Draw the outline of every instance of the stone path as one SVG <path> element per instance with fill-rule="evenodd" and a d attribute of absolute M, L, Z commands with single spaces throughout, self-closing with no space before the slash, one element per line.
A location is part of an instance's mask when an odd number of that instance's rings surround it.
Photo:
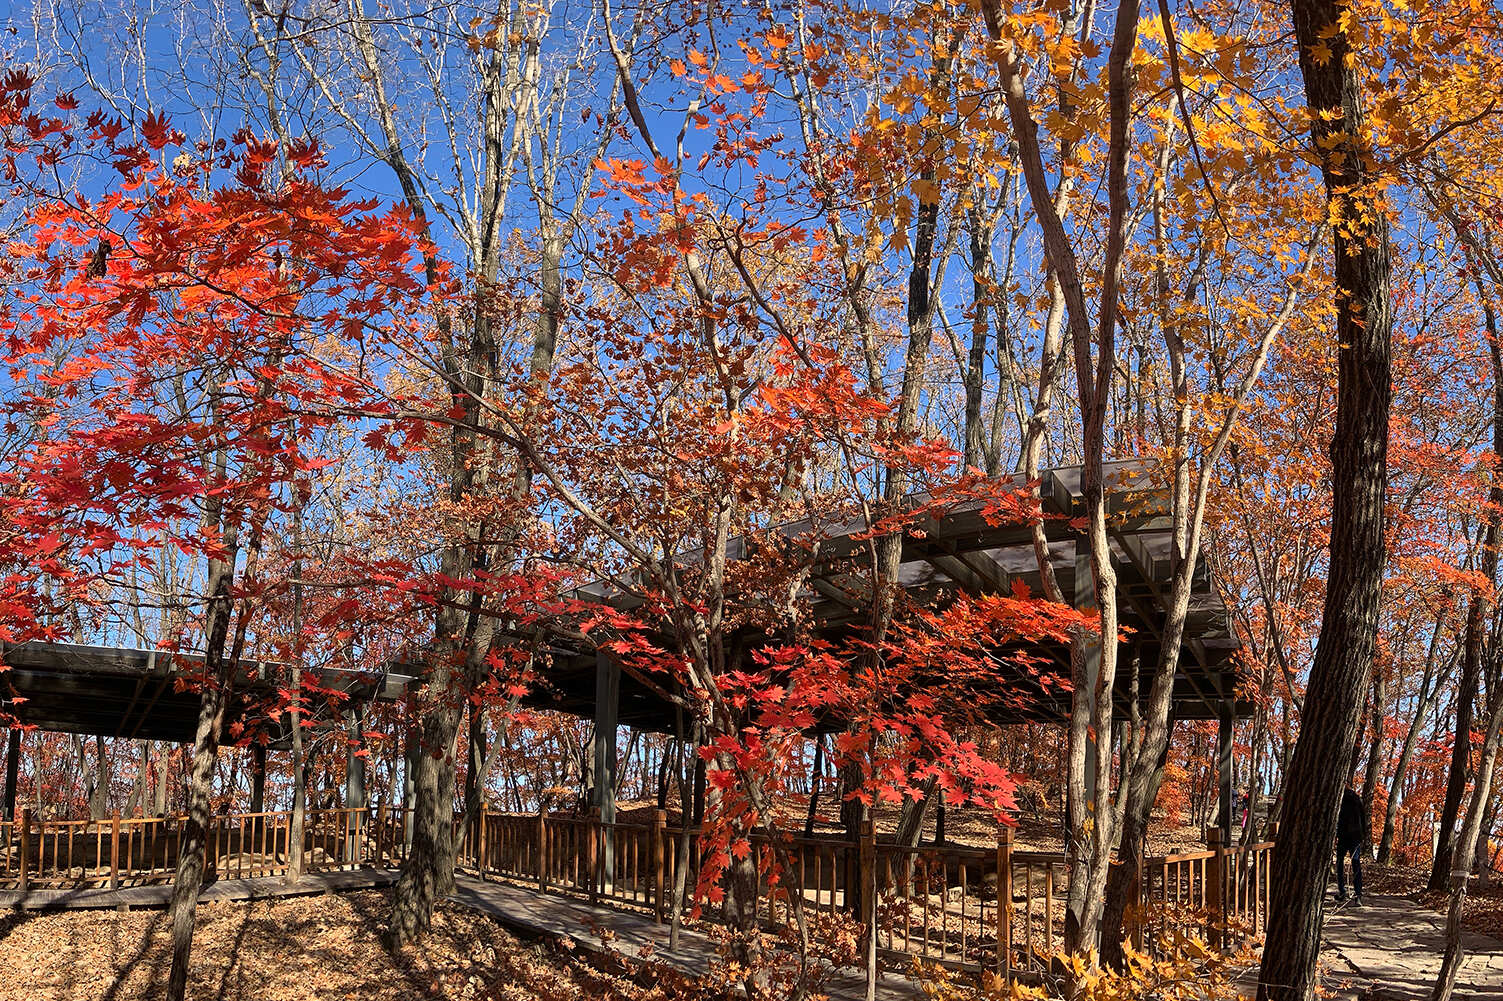
<path fill-rule="evenodd" d="M 1336 909 L 1333 900 L 1328 899 L 1321 954 L 1327 965 L 1329 986 L 1338 990 L 1339 998 L 1359 997 L 1373 1001 L 1427 1001 L 1434 986 L 1445 944 L 1445 916 L 1404 897 L 1368 896 L 1362 908 L 1349 905 Z M 1456 1001 L 1503 1001 L 1503 942 L 1478 934 L 1463 932 L 1464 960 L 1453 996 Z"/>
<path fill-rule="evenodd" d="M 1332 896 L 1327 898 L 1321 951 L 1324 997 L 1345 1001 L 1429 1001 L 1445 946 L 1445 916 L 1404 897 L 1369 895 L 1363 907 L 1337 907 Z M 1453 994 L 1454 1001 L 1503 1001 L 1503 943 L 1485 936 L 1463 932 L 1465 957 Z M 1256 996 L 1257 970 L 1239 979 L 1239 989 L 1249 998 Z"/>

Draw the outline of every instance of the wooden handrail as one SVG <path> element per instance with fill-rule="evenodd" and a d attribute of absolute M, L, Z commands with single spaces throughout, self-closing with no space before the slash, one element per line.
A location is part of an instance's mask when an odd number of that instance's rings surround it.
<path fill-rule="evenodd" d="M 770 931 L 788 925 L 793 905 L 837 913 L 861 905 L 851 918 L 880 913 L 879 951 L 970 968 L 986 968 L 1007 976 L 1036 971 L 1060 939 L 1065 900 L 1055 888 L 1069 870 L 1064 853 L 1016 848 L 1011 828 L 1000 828 L 993 846 L 954 844 L 906 846 L 887 841 L 758 832 L 749 837 L 755 852 L 771 852 L 783 869 L 780 881 L 759 885 L 757 916 Z M 656 809 L 648 822 L 602 822 L 596 817 L 552 813 L 542 809 L 530 815 L 481 811 L 466 831 L 460 863 L 483 879 L 520 882 L 542 893 L 568 894 L 666 919 L 681 833 Z M 181 842 L 182 817 L 38 821 L 25 809 L 9 830 L 20 835 L 19 867 L 9 854 L 0 881 L 13 879 L 24 888 L 36 885 L 108 885 L 171 880 Z M 1144 857 L 1140 887 L 1143 909 L 1157 918 L 1136 917 L 1129 933 L 1152 949 L 1159 931 L 1183 920 L 1216 935 L 1229 923 L 1265 928 L 1272 840 Z M 384 804 L 378 807 L 308 810 L 305 840 L 309 870 L 392 864 L 402 855 L 412 811 Z M 216 816 L 208 833 L 224 876 L 265 876 L 286 873 L 290 855 L 291 811 L 264 810 Z M 688 832 L 691 886 L 699 872 L 701 829 Z M 613 871 L 607 879 L 604 848 L 609 842 L 614 850 Z"/>

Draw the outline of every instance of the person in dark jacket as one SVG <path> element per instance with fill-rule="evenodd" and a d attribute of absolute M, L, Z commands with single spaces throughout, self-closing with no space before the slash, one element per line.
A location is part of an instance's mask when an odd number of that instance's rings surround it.
<path fill-rule="evenodd" d="M 1354 903 L 1358 906 L 1362 906 L 1363 886 L 1361 860 L 1370 843 L 1370 830 L 1369 819 L 1361 797 L 1355 790 L 1348 786 L 1344 792 L 1338 817 L 1336 845 L 1337 849 L 1337 877 L 1338 885 L 1336 901 L 1346 900 L 1345 861 L 1347 856 L 1351 855 L 1353 875 Z"/>

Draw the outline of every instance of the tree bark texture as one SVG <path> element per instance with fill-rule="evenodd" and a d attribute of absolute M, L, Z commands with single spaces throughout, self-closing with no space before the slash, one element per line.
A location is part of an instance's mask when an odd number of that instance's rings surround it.
<path fill-rule="evenodd" d="M 181 1001 L 186 995 L 197 902 L 205 869 L 206 832 L 211 819 L 211 785 L 228 696 L 231 662 L 224 656 L 232 603 L 231 595 L 237 550 L 235 526 L 229 525 L 222 534 L 229 561 L 211 560 L 208 581 L 209 603 L 204 665 L 209 676 L 202 691 L 188 787 L 188 814 L 180 846 L 177 873 L 173 882 L 170 910 L 172 956 L 167 995 L 168 1001 Z M 215 529 L 220 524 L 220 504 L 214 499 L 204 520 Z"/>
<path fill-rule="evenodd" d="M 1473 708 L 1479 687 L 1486 634 L 1491 617 L 1491 603 L 1486 593 L 1476 589 L 1470 596 L 1464 638 L 1464 650 L 1451 762 L 1428 889 L 1436 892 L 1449 888 L 1452 857 L 1455 852 L 1454 830 L 1464 792 L 1469 778 Z M 1479 570 L 1489 582 L 1495 581 L 1499 563 L 1500 521 L 1503 517 L 1503 485 L 1495 468 L 1485 513 L 1485 526 Z M 1495 314 L 1479 279 L 1479 286 L 1492 346 L 1495 384 L 1503 380 L 1503 367 L 1500 363 Z M 1493 461 L 1503 454 L 1503 387 L 1495 387 Z"/>
<path fill-rule="evenodd" d="M 1454 855 L 1447 918 L 1445 951 L 1432 995 L 1432 1001 L 1449 1001 L 1464 954 L 1461 930 L 1461 917 L 1466 898 L 1473 854 L 1483 829 L 1481 823 L 1489 797 L 1500 744 L 1503 739 L 1503 699 L 1495 692 L 1489 708 L 1489 719 L 1482 749 L 1482 756 L 1465 821 Z"/>
<path fill-rule="evenodd" d="M 1334 0 L 1292 0 L 1291 7 L 1312 127 L 1312 148 L 1318 158 L 1334 225 L 1335 308 L 1338 361 L 1337 416 L 1331 450 L 1333 495 L 1329 572 L 1321 631 L 1306 691 L 1300 735 L 1284 785 L 1285 816 L 1275 851 L 1268 934 L 1260 974 L 1258 1001 L 1305 1001 L 1313 996 L 1325 894 L 1341 792 L 1352 765 L 1365 686 L 1372 673 L 1384 560 L 1385 495 L 1390 397 L 1390 271 L 1388 230 L 1382 194 L 1372 184 L 1371 152 L 1363 147 L 1361 84 L 1345 32 L 1339 26 L 1345 10 Z M 1323 43 L 1331 49 L 1327 59 L 1315 58 Z"/>
<path fill-rule="evenodd" d="M 1402 800 L 1405 779 L 1426 719 L 1450 673 L 1450 667 L 1434 678 L 1435 662 L 1441 631 L 1437 628 L 1432 634 L 1425 673 L 1422 679 L 1414 713 L 1407 730 L 1389 785 L 1380 839 L 1376 859 L 1379 865 L 1388 865 L 1391 856 L 1397 813 Z"/>

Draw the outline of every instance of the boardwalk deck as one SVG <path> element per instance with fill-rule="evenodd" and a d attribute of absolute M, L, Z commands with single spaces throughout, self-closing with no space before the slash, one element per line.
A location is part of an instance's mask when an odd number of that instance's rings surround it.
<path fill-rule="evenodd" d="M 650 958 L 697 977 L 710 970 L 717 954 L 714 943 L 702 932 L 683 930 L 677 950 L 667 949 L 668 929 L 645 914 L 592 905 L 578 897 L 540 893 L 526 886 L 459 875 L 451 901 L 484 913 L 524 936 L 570 940 L 582 949 L 637 959 Z M 1365 910 L 1332 911 L 1327 920 L 1324 954 L 1333 991 L 1341 998 L 1371 995 L 1384 1001 L 1421 1001 L 1427 995 L 1441 948 L 1440 916 L 1409 901 L 1374 896 Z M 397 869 L 366 868 L 307 875 L 293 887 L 278 876 L 219 880 L 204 889 L 200 901 L 250 901 L 384 887 L 396 882 Z M 39 889 L 26 893 L 0 892 L 0 909 L 67 910 L 165 907 L 170 897 L 170 885 L 119 888 Z M 1503 995 L 1503 942 L 1468 934 L 1469 957 L 1458 985 L 1457 998 L 1498 1001 Z M 859 1001 L 865 997 L 863 979 L 853 972 L 838 972 L 825 987 L 833 1001 Z M 905 1001 L 923 996 L 915 985 L 896 973 L 880 982 L 876 996 L 887 1001 Z M 1243 982 L 1250 990 L 1256 979 L 1254 971 Z"/>
<path fill-rule="evenodd" d="M 200 892 L 199 901 L 246 901 L 312 895 L 330 892 L 384 887 L 396 882 L 397 869 L 360 869 L 307 874 L 296 885 L 290 885 L 280 876 L 216 880 Z M 69 889 L 34 889 L 26 892 L 0 891 L 0 909 L 40 911 L 165 907 L 170 900 L 172 886 L 164 884 L 111 889 L 104 887 Z"/>
<path fill-rule="evenodd" d="M 649 957 L 694 976 L 705 975 L 718 955 L 709 937 L 691 930 L 682 930 L 677 950 L 668 950 L 668 925 L 659 925 L 649 916 L 598 907 L 566 897 L 541 894 L 521 886 L 460 876 L 451 899 L 497 918 L 502 923 L 524 933 L 554 938 L 566 936 L 583 948 L 637 958 Z M 859 1001 L 866 997 L 864 978 L 858 973 L 836 971 L 822 988 L 832 1001 Z M 924 996 L 918 986 L 901 976 L 889 975 L 878 982 L 877 997 L 889 1001 L 906 1001 Z"/>
<path fill-rule="evenodd" d="M 677 950 L 668 950 L 668 926 L 656 924 L 652 917 L 589 904 L 579 899 L 536 891 L 508 883 L 485 881 L 458 875 L 452 901 L 488 915 L 514 931 L 527 936 L 558 939 L 566 937 L 581 948 L 596 952 L 608 952 L 635 959 L 651 958 L 696 977 L 706 974 L 717 955 L 709 937 L 693 930 L 683 930 Z M 307 875 L 298 883 L 290 886 L 280 877 L 217 880 L 201 892 L 200 901 L 251 901 L 384 887 L 395 883 L 396 869 L 360 869 Z M 170 900 L 171 886 L 159 885 L 118 888 L 44 889 L 0 892 L 0 909 L 42 911 L 165 907 Z M 858 1001 L 865 997 L 864 982 L 858 974 L 837 973 L 826 987 L 832 1001 Z M 922 996 L 915 986 L 903 978 L 886 977 L 878 987 L 878 997 L 888 1001 L 905 1001 Z"/>

